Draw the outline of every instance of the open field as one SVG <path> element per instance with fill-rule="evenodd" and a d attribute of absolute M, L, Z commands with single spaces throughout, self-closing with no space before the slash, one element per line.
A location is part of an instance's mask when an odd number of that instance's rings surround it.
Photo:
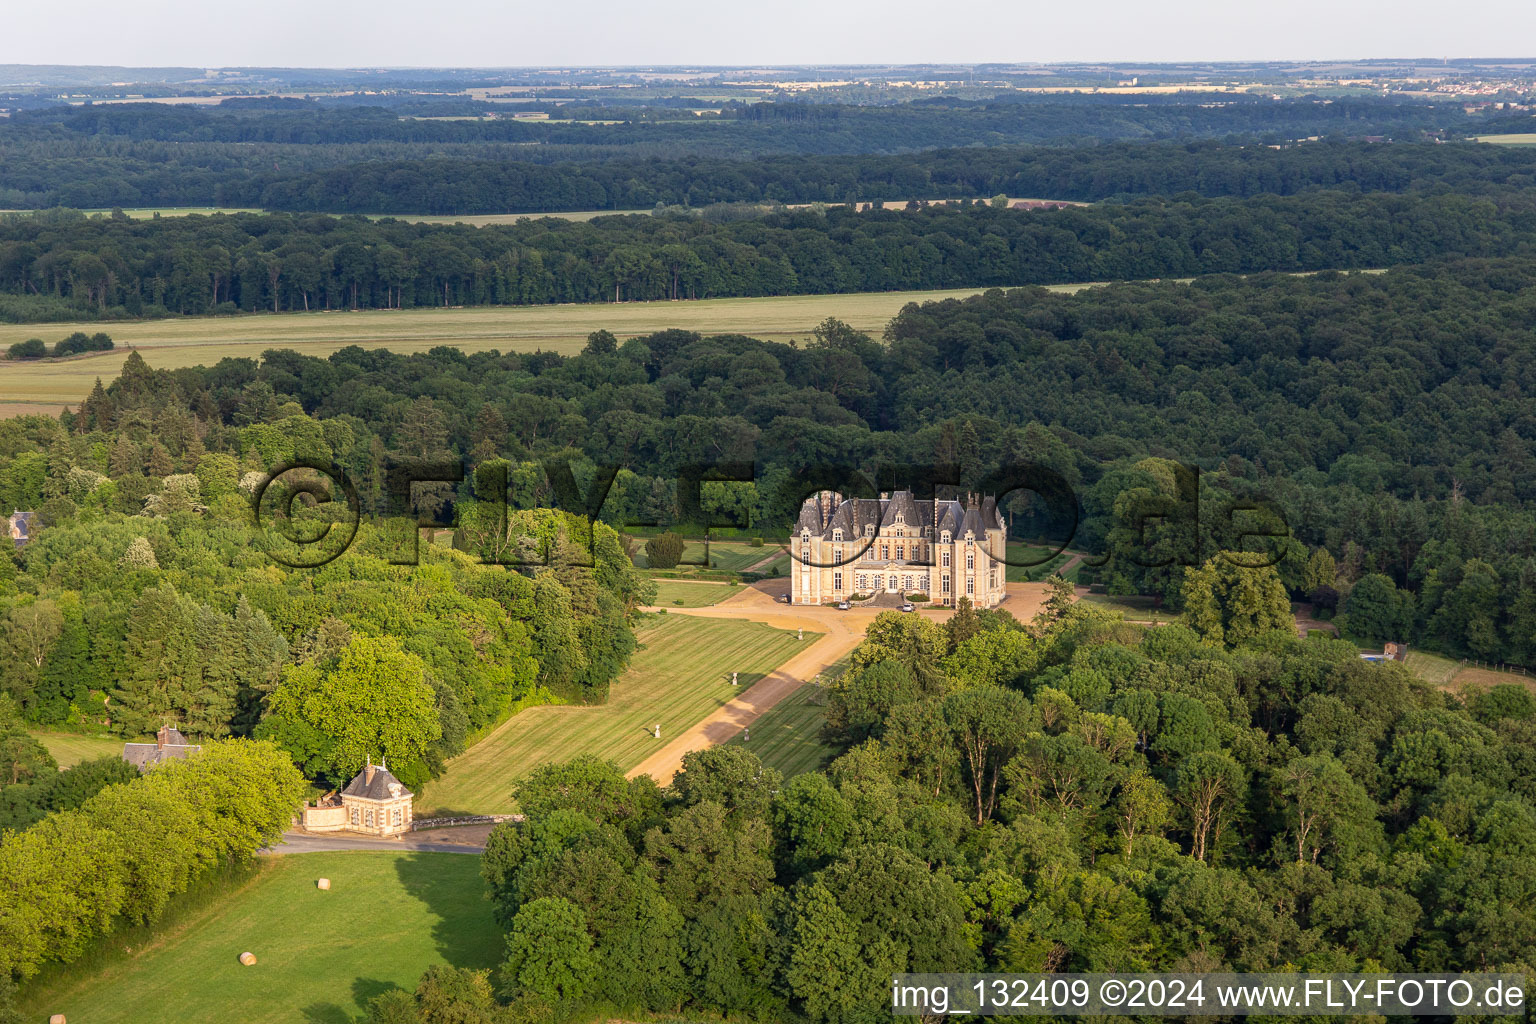
<path fill-rule="evenodd" d="M 814 683 L 807 683 L 756 720 L 750 727 L 753 734 L 749 741 L 738 735 L 727 742 L 732 745 L 740 745 L 760 758 L 766 766 L 779 770 L 785 778 L 818 770 L 839 754 L 841 749 L 821 740 L 821 730 L 825 723 L 825 706 L 818 702 L 822 688 Z"/>
<path fill-rule="evenodd" d="M 369 998 L 393 987 L 413 989 L 422 971 L 438 962 L 479 969 L 492 967 L 502 958 L 504 939 L 492 918 L 479 873 L 479 858 L 447 853 L 360 852 L 298 854 L 259 859 L 254 875 L 233 891 L 221 895 L 104 965 L 64 973 L 21 992 L 27 1020 L 45 1020 L 54 1012 L 94 1024 L 139 1024 L 146 1021 L 173 1020 L 199 1024 L 233 1020 L 248 1024 L 348 1024 L 363 1014 Z M 247 949 L 258 957 L 254 967 L 241 966 L 236 957 Z M 314 886 L 316 877 L 332 878 L 333 889 L 323 893 Z"/>
<path fill-rule="evenodd" d="M 395 219 L 411 223 L 438 224 L 462 224 L 472 226 L 511 224 L 523 219 L 534 219 L 547 217 L 575 221 L 588 221 L 596 217 L 620 215 L 648 215 L 653 211 L 638 209 L 615 209 L 559 212 L 477 214 L 457 215 L 395 214 L 379 215 L 368 215 L 371 220 Z M 613 123 L 615 122 L 598 122 L 581 122 L 582 123 Z"/>
<path fill-rule="evenodd" d="M 118 756 L 122 754 L 124 741 L 122 737 L 94 736 L 63 732 L 36 731 L 31 731 L 32 736 L 42 742 L 58 763 L 61 769 L 70 767 L 81 762 L 107 756 Z"/>
<path fill-rule="evenodd" d="M 76 330 L 108 332 L 119 347 L 108 353 L 58 361 L 0 362 L 0 416 L 5 403 L 42 403 L 55 412 L 59 404 L 82 401 L 96 378 L 115 378 L 133 346 L 153 368 L 173 369 L 214 363 L 225 357 L 257 358 L 268 348 L 287 348 L 322 357 L 349 345 L 418 353 L 439 345 L 451 345 L 467 352 L 489 350 L 579 352 L 588 334 L 603 327 L 623 339 L 673 327 L 709 333 L 741 333 L 768 340 L 808 339 L 812 327 L 830 316 L 877 336 L 904 304 L 977 294 L 977 289 L 954 290 L 621 303 L 265 314 L 104 323 L 0 324 L 0 349 L 35 336 L 52 343 Z M 1062 285 L 1060 290 L 1074 290 L 1088 285 Z"/>
<path fill-rule="evenodd" d="M 1430 652 L 1410 650 L 1404 664 L 1415 676 L 1441 689 L 1459 691 L 1465 688 L 1487 688 L 1498 684 L 1515 683 L 1536 691 L 1536 675 L 1484 667 Z"/>
<path fill-rule="evenodd" d="M 1473 137 L 1475 141 L 1487 143 L 1510 145 L 1536 145 L 1536 133 L 1515 133 L 1511 134 L 1482 135 Z"/>
<path fill-rule="evenodd" d="M 515 810 L 510 793 L 514 781 L 542 762 L 590 752 L 612 760 L 628 771 L 659 747 L 649 729 L 660 722 L 663 744 L 706 717 L 813 642 L 815 633 L 798 642 L 794 633 L 755 622 L 663 615 L 638 633 L 644 648 L 635 655 L 629 669 L 613 685 L 608 703 L 596 707 L 537 707 L 524 710 L 449 764 L 444 775 L 428 785 L 416 801 L 416 816 L 427 817 L 451 812 L 502 813 Z M 731 686 L 730 672 L 739 672 L 739 686 Z"/>
<path fill-rule="evenodd" d="M 832 316 L 876 336 L 905 304 L 977 295 L 981 289 L 966 289 L 613 303 L 312 312 L 129 321 L 40 324 L 0 324 L 0 349 L 35 336 L 52 343 L 77 330 L 109 332 L 119 346 L 114 351 L 62 360 L 0 361 L 0 418 L 21 414 L 7 407 L 15 403 L 52 408 L 81 401 L 97 378 L 115 378 L 130 347 L 138 350 L 152 368 L 169 369 L 212 364 L 225 357 L 258 358 L 268 348 L 286 348 L 321 357 L 351 345 L 409 353 L 447 344 L 463 351 L 552 351 L 567 355 L 579 352 L 590 332 L 606 328 L 621 340 L 673 327 L 707 333 L 737 333 L 777 342 L 808 338 L 813 326 Z M 1050 291 L 1069 294 L 1105 282 L 1084 282 L 1043 286 Z"/>
<path fill-rule="evenodd" d="M 658 593 L 655 604 L 660 607 L 704 607 L 716 604 L 737 592 L 738 588 L 721 583 L 684 581 L 667 579 L 658 581 Z"/>

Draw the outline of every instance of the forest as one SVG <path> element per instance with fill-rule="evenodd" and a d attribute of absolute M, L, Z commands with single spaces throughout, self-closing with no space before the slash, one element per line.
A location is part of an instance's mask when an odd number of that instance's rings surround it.
<path fill-rule="evenodd" d="M 462 483 L 440 485 L 429 511 L 477 551 L 489 479 L 527 514 L 558 501 L 543 463 L 570 462 L 585 492 L 599 464 L 619 467 L 597 523 L 602 583 L 595 598 L 577 600 L 579 568 L 571 566 L 548 608 L 590 608 L 592 637 L 638 602 L 638 587 L 610 525 L 677 520 L 677 470 L 698 462 L 755 462 L 753 484 L 704 484 L 705 511 L 781 537 L 799 505 L 794 483 L 807 467 L 958 464 L 973 482 L 998 465 L 1033 462 L 1062 474 L 1080 506 L 1072 546 L 1109 560 L 1092 572 L 1115 592 L 1155 594 L 1177 609 L 1185 568 L 1238 541 L 1232 505 L 1263 498 L 1283 512 L 1289 537 L 1272 555 L 1292 596 L 1315 601 L 1366 641 L 1405 640 L 1458 657 L 1536 664 L 1536 528 L 1528 331 L 1536 263 L 1500 260 L 1450 262 L 1378 273 L 1204 278 L 1194 283 L 1124 284 L 1064 295 L 1026 288 L 906 308 L 880 341 L 828 321 L 803 346 L 669 330 L 622 343 L 599 331 L 582 354 L 340 351 L 324 359 L 280 351 L 178 371 L 153 371 L 132 355 L 121 378 L 88 394 L 77 413 L 0 422 L 0 506 L 37 509 L 42 527 L 16 569 L 13 616 L 44 617 L 37 645 L 11 659 L 7 687 L 37 721 L 67 720 L 83 689 L 104 689 L 108 678 L 146 678 L 169 653 L 122 638 L 161 636 L 166 621 L 215 625 L 270 655 L 222 680 L 209 723 L 248 722 L 288 651 L 320 650 L 329 597 L 296 600 L 259 551 L 229 552 L 233 539 L 198 510 L 240 519 L 256 475 L 298 455 L 338 463 L 356 482 L 365 514 L 387 514 L 390 459 L 451 459 L 470 467 Z M 486 592 L 471 566 L 426 545 L 424 558 L 449 558 L 439 571 L 406 577 L 386 564 L 400 541 L 365 529 L 355 570 L 342 557 L 305 584 L 325 592 L 332 579 L 359 603 L 345 606 L 365 633 L 393 633 L 439 682 L 432 702 L 478 729 L 540 683 L 568 700 L 599 692 L 624 659 L 623 647 L 551 676 L 536 638 L 550 616 L 525 590 Z M 505 645 L 493 659 L 431 615 L 385 628 L 389 594 L 420 587 L 435 579 L 435 596 Z M 1178 513 L 1149 533 L 1133 530 L 1135 503 L 1172 502 Z M 1013 502 L 1017 533 L 1036 536 L 1060 528 L 1023 499 Z M 426 771 L 453 746 L 448 737 L 419 753 Z M 111 657 L 85 659 L 84 635 L 100 635 Z M 195 646 L 177 650 L 191 665 L 218 665 Z M 58 592 L 45 616 L 26 595 Z"/>
<path fill-rule="evenodd" d="M 1108 142 L 1205 139 L 1271 144 L 1307 139 L 1372 139 L 1408 143 L 1431 138 L 1459 139 L 1484 129 L 1483 119 L 1452 103 L 1362 97 L 1276 100 L 1234 93 L 1212 103 L 1207 96 L 1061 96 L 1025 98 L 1016 94 L 979 102 L 944 97 L 890 106 L 780 103 L 723 106 L 719 115 L 580 124 L 566 116 L 544 121 L 407 117 L 385 108 L 256 108 L 234 100 L 215 108 L 136 104 L 49 108 L 0 119 L 0 209 L 148 207 L 211 205 L 309 210 L 318 198 L 349 201 L 321 212 L 472 213 L 639 207 L 684 200 L 691 183 L 654 181 L 646 163 L 674 164 L 682 157 L 732 162 L 748 181 L 758 160 L 807 160 L 812 178 L 829 178 L 819 168 L 873 162 L 898 179 L 921 181 L 925 150 L 1033 146 L 1093 149 Z M 553 165 L 557 185 L 528 189 L 506 174 L 494 190 L 474 180 L 461 166 L 488 163 Z M 721 167 L 715 184 L 700 180 L 698 195 L 736 192 L 731 199 L 754 198 Z M 393 165 L 412 188 L 397 195 L 371 182 L 378 165 Z M 400 205 L 426 198 L 415 185 L 430 184 L 437 203 L 431 210 Z M 608 202 L 556 206 L 596 196 L 591 178 L 603 183 Z M 828 198 L 822 186 L 787 201 Z M 607 161 L 630 166 L 628 175 L 606 173 Z M 444 160 L 454 166 L 420 169 L 421 162 Z M 596 108 L 594 118 L 610 119 L 616 112 Z M 920 190 L 881 198 L 922 197 Z"/>
<path fill-rule="evenodd" d="M 543 218 L 477 228 L 309 215 L 247 214 L 133 220 L 124 215 L 89 217 L 65 210 L 0 220 L 0 317 L 15 322 L 177 314 L 674 299 L 977 287 L 1177 277 L 1219 273 L 1369 269 L 1448 258 L 1528 255 L 1536 225 L 1536 202 L 1527 190 L 1508 189 L 1491 195 L 1304 192 L 1292 196 L 1140 198 L 1124 203 L 1027 212 L 987 202 L 891 210 L 828 206 L 719 222 L 685 215 L 606 217 L 585 222 Z"/>

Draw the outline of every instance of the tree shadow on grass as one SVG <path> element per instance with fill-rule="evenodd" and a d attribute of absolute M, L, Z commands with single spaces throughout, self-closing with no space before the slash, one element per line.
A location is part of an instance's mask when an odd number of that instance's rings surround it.
<path fill-rule="evenodd" d="M 335 1003 L 313 1003 L 301 1009 L 305 1024 L 353 1024 L 354 1019 L 351 1014 Z"/>
<path fill-rule="evenodd" d="M 491 903 L 485 898 L 485 886 L 480 876 L 480 858 L 458 853 L 416 852 L 398 858 L 396 862 L 397 875 L 406 891 L 426 905 L 436 918 L 432 935 L 439 954 L 450 965 L 463 968 L 481 969 L 493 967 L 502 960 L 505 938 L 492 917 Z"/>

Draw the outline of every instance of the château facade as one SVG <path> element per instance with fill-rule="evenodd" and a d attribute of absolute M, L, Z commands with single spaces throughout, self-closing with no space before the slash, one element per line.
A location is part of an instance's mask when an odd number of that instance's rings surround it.
<path fill-rule="evenodd" d="M 969 495 L 963 500 L 919 500 L 909 490 L 883 494 L 877 499 L 845 499 L 834 492 L 822 491 L 804 502 L 791 543 L 791 603 L 820 604 L 849 600 L 858 595 L 927 595 L 934 606 L 954 606 L 960 597 L 968 597 L 975 607 L 994 607 L 1006 597 L 1006 528 L 994 498 Z"/>

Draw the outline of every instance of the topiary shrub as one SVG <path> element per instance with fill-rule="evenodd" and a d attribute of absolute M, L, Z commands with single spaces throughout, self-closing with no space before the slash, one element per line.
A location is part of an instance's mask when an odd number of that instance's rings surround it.
<path fill-rule="evenodd" d="M 647 540 L 644 549 L 649 567 L 655 569 L 671 569 L 677 566 L 682 556 L 684 548 L 684 539 L 675 532 L 669 531 Z"/>

